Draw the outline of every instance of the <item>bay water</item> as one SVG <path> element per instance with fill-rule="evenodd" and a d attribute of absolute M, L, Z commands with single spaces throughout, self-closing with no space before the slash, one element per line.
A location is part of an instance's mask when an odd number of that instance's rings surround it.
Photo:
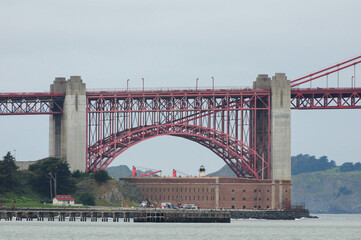
<path fill-rule="evenodd" d="M 90 222 L 89 218 L 87 222 L 69 222 L 67 218 L 65 222 L 59 222 L 56 218 L 54 222 L 45 221 L 41 222 L 36 220 L 32 221 L 8 221 L 0 220 L 0 239 L 16 239 L 20 240 L 25 239 L 77 239 L 96 240 L 117 239 L 146 240 L 152 239 L 163 240 L 193 239 L 218 240 L 238 239 L 243 240 L 283 239 L 286 240 L 338 240 L 342 239 L 349 240 L 361 240 L 361 214 L 339 214 L 335 215 L 327 214 L 323 214 L 317 219 L 281 220 L 254 220 L 250 219 L 244 220 L 232 219 L 231 223 L 154 223 L 112 222 L 110 218 L 108 222 L 94 222 Z"/>

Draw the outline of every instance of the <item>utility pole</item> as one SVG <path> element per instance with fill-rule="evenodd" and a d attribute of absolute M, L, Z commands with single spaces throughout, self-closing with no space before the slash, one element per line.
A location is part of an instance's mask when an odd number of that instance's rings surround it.
<path fill-rule="evenodd" d="M 52 185 L 52 181 L 54 181 L 54 197 L 58 196 L 57 195 L 57 171 L 55 171 L 54 174 L 51 172 L 49 173 L 50 179 L 50 184 L 51 198 L 53 199 Z"/>
<path fill-rule="evenodd" d="M 50 189 L 50 193 L 51 201 L 53 199 L 53 195 L 52 184 L 52 180 L 51 173 L 49 173 L 49 179 Z"/>

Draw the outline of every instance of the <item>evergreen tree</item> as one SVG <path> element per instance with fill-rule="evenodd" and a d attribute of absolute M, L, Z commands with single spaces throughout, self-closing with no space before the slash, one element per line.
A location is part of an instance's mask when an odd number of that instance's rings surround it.
<path fill-rule="evenodd" d="M 53 198 L 55 194 L 55 186 L 57 195 L 62 194 L 71 194 L 75 189 L 75 182 L 71 177 L 71 173 L 69 169 L 68 163 L 56 158 L 51 157 L 40 161 L 36 163 L 29 166 L 29 171 L 33 171 L 34 175 L 32 182 L 33 187 L 39 192 L 43 194 L 50 197 L 52 195 L 50 190 L 52 188 Z M 55 180 L 56 182 L 56 187 L 55 184 Z"/>
<path fill-rule="evenodd" d="M 12 190 L 15 186 L 17 182 L 16 177 L 17 170 L 18 168 L 15 163 L 15 159 L 11 154 L 9 151 L 6 156 L 4 156 L 2 161 L 0 161 L 0 191 L 8 191 Z"/>

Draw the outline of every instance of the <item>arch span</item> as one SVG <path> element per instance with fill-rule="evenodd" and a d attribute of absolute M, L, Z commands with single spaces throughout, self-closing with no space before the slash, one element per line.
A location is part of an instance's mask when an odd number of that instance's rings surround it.
<path fill-rule="evenodd" d="M 261 157 L 256 151 L 240 141 L 222 132 L 209 128 L 196 125 L 180 124 L 166 124 L 146 127 L 140 127 L 127 130 L 111 135 L 99 141 L 88 148 L 88 153 L 87 170 L 92 171 L 99 169 L 104 169 L 119 155 L 131 147 L 143 141 L 159 136 L 170 135 L 187 139 L 197 143 L 209 149 L 219 156 L 235 173 L 239 177 L 250 177 L 260 179 L 269 177 L 269 172 L 270 164 Z"/>

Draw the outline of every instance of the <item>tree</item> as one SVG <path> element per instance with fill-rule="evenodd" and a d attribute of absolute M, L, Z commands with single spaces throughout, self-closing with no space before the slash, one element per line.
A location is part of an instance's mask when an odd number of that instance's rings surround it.
<path fill-rule="evenodd" d="M 343 172 L 348 172 L 356 170 L 352 162 L 347 162 L 343 163 L 340 167 L 340 171 Z"/>
<path fill-rule="evenodd" d="M 49 158 L 39 161 L 36 163 L 29 166 L 29 171 L 31 171 L 35 174 L 32 180 L 32 184 L 35 189 L 46 196 L 50 196 L 54 191 L 56 186 L 57 194 L 68 194 L 72 193 L 75 189 L 75 183 L 73 179 L 71 179 L 71 173 L 69 169 L 68 163 L 57 158 L 49 157 Z"/>
<path fill-rule="evenodd" d="M 6 156 L 3 157 L 3 161 L 0 161 L 0 190 L 3 191 L 8 191 L 12 189 L 16 184 L 17 182 L 16 177 L 16 173 L 18 168 L 15 163 L 15 159 L 11 154 L 9 151 Z"/>
<path fill-rule="evenodd" d="M 104 170 L 99 170 L 101 171 L 98 171 L 94 173 L 93 172 L 94 179 L 95 179 L 97 183 L 104 183 L 108 180 L 112 178 L 108 175 L 108 172 Z"/>
<path fill-rule="evenodd" d="M 82 204 L 87 205 L 95 205 L 95 198 L 93 194 L 89 192 L 85 192 L 80 195 L 79 200 Z"/>
<path fill-rule="evenodd" d="M 314 156 L 300 154 L 296 156 L 291 158 L 291 167 L 292 175 L 296 175 L 301 173 L 308 172 L 322 171 L 336 167 L 335 161 L 331 160 L 330 162 L 327 157 L 328 156 L 323 156 L 318 159 Z"/>

